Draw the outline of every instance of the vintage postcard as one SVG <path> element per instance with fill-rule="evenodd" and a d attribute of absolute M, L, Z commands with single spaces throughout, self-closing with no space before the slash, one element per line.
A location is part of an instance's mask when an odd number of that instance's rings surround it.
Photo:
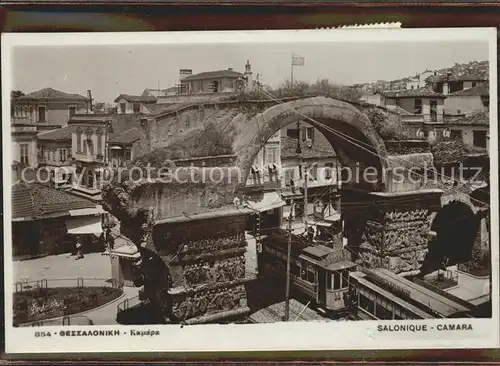
<path fill-rule="evenodd" d="M 499 347 L 498 174 L 498 165 L 496 29 L 489 28 L 461 29 L 346 29 L 302 31 L 28 34 L 2 34 L 3 154 L 6 352 L 10 353 L 137 352 L 471 348 Z"/>

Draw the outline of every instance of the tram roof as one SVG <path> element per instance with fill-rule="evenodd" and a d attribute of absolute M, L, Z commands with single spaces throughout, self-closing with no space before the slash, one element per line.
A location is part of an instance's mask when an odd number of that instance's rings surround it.
<path fill-rule="evenodd" d="M 362 272 L 351 272 L 350 276 L 354 277 L 360 284 L 381 295 L 397 304 L 402 307 L 408 310 L 424 319 L 430 319 L 434 317 L 432 315 L 424 311 L 409 303 L 397 296 L 371 282 L 366 278 L 366 274 Z"/>
<path fill-rule="evenodd" d="M 372 273 L 384 280 L 385 280 L 408 292 L 411 299 L 419 303 L 445 317 L 449 317 L 454 314 L 462 312 L 468 312 L 470 309 L 460 304 L 437 293 L 404 278 L 386 269 L 380 268 L 374 269 L 367 270 L 367 273 Z"/>

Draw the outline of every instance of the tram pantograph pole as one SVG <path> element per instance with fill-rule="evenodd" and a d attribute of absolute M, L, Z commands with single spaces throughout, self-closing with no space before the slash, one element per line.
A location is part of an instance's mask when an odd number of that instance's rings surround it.
<path fill-rule="evenodd" d="M 291 203 L 291 208 L 288 221 L 288 237 L 287 258 L 286 281 L 285 306 L 284 321 L 289 321 L 289 313 L 290 291 L 290 277 L 291 257 L 292 225 L 292 215 L 294 208 L 294 201 L 292 198 Z"/>

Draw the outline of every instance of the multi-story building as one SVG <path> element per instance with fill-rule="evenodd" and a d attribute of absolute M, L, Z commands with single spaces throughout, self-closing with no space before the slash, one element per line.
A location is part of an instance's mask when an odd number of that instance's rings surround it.
<path fill-rule="evenodd" d="M 13 100 L 13 123 L 28 123 L 35 124 L 38 131 L 49 130 L 59 128 L 65 126 L 72 115 L 77 113 L 88 112 L 91 108 L 90 90 L 88 97 L 76 94 L 70 94 L 50 88 L 46 88 L 18 97 Z"/>
<path fill-rule="evenodd" d="M 428 70 L 425 71 L 415 76 L 415 77 L 411 78 L 407 81 L 406 82 L 406 89 L 420 89 L 426 87 L 427 83 L 426 81 L 428 77 L 429 77 L 434 74 L 433 73 L 432 71 Z"/>
<path fill-rule="evenodd" d="M 435 92 L 444 94 L 445 95 L 472 88 L 480 85 L 484 85 L 488 82 L 484 77 L 477 75 L 464 74 L 462 75 L 454 75 L 450 72 L 445 75 L 434 75 L 427 78 L 427 83 Z"/>
<path fill-rule="evenodd" d="M 60 128 L 67 125 L 69 118 L 74 114 L 80 111 L 89 111 L 90 107 L 90 90 L 88 98 L 77 94 L 69 94 L 50 88 L 46 88 L 13 99 L 11 103 L 11 118 L 12 154 L 14 162 L 18 166 L 23 166 L 36 167 L 38 164 L 38 157 L 40 153 L 38 150 L 36 137 L 39 132 L 48 131 Z"/>
<path fill-rule="evenodd" d="M 489 148 L 489 141 L 488 137 L 489 133 L 489 113 L 486 111 L 481 111 L 476 113 L 454 119 L 447 120 L 444 126 L 445 129 L 448 133 L 449 137 L 463 141 L 467 145 L 478 148 L 487 149 Z"/>
<path fill-rule="evenodd" d="M 124 94 L 120 94 L 114 101 L 116 105 L 117 110 L 117 114 L 132 114 L 149 113 L 148 106 L 157 102 L 157 98 L 151 95 L 146 95 L 136 96 Z"/>
<path fill-rule="evenodd" d="M 455 116 L 468 116 L 475 113 L 488 110 L 489 106 L 489 88 L 485 85 L 478 85 L 473 87 L 448 94 L 444 104 L 444 110 L 446 115 L 452 118 Z"/>
<path fill-rule="evenodd" d="M 50 180 L 55 188 L 72 188 L 73 171 L 72 148 L 72 132 L 71 127 L 66 126 L 55 130 L 41 132 L 37 135 L 38 155 L 38 160 L 39 166 L 44 166 L 51 172 Z"/>

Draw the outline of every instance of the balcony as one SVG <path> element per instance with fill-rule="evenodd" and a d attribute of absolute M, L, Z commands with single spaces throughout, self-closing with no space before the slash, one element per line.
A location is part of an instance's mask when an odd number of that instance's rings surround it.
<path fill-rule="evenodd" d="M 34 118 L 30 116 L 25 116 L 19 117 L 13 116 L 11 122 L 14 125 L 35 125 L 35 123 Z"/>
<path fill-rule="evenodd" d="M 79 152 L 75 152 L 74 157 L 75 160 L 83 162 L 88 162 L 105 163 L 104 158 L 102 154 L 95 154 Z"/>
<path fill-rule="evenodd" d="M 402 120 L 407 123 L 421 123 L 425 122 L 425 115 L 421 114 L 409 114 L 405 115 L 401 115 Z"/>

